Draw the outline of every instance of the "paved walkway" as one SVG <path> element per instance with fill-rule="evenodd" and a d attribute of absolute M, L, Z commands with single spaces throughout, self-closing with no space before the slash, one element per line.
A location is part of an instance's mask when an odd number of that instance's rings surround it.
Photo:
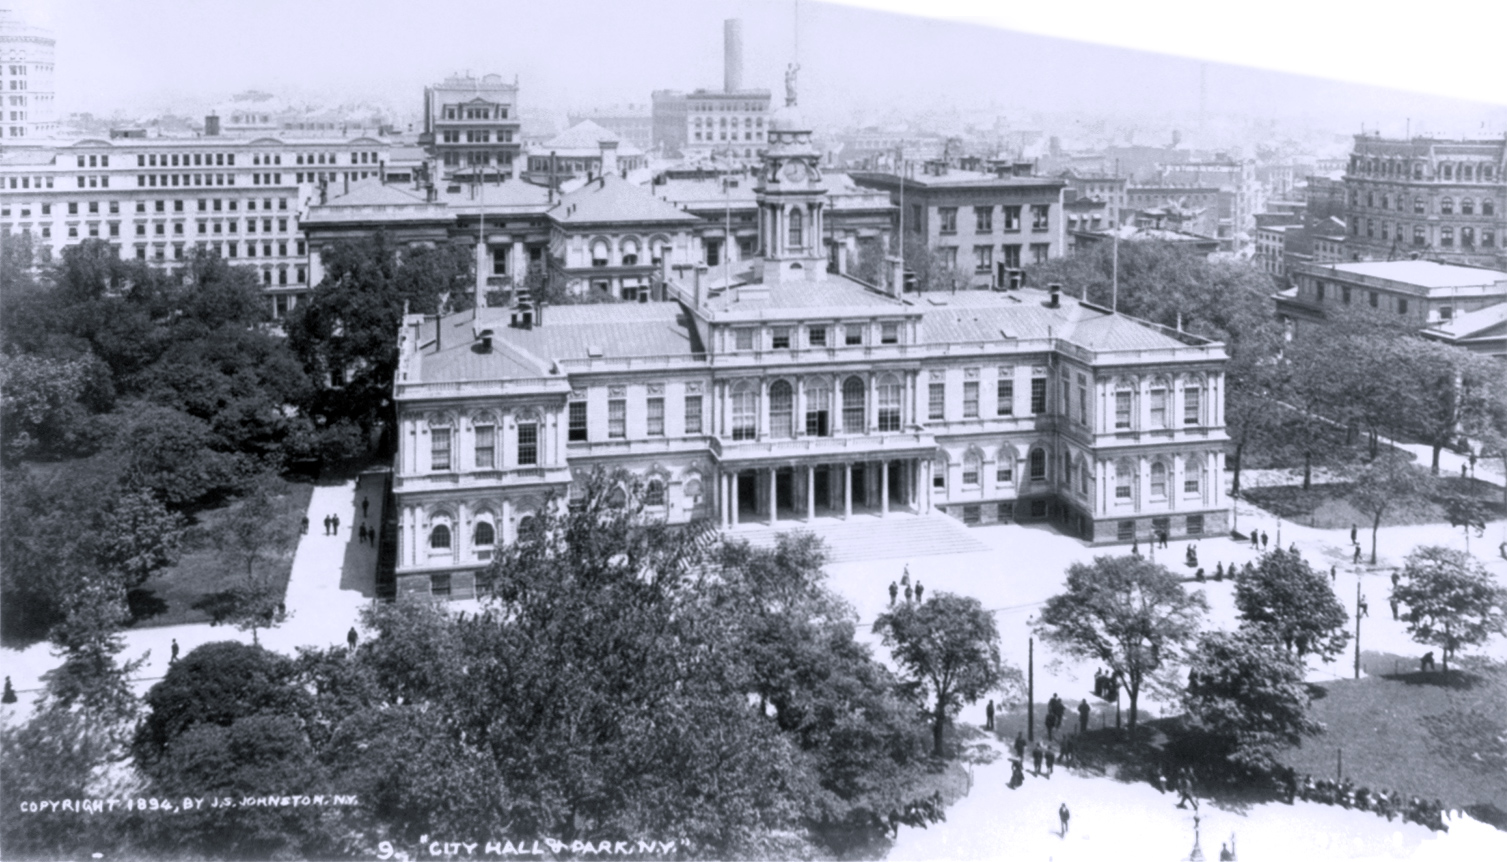
<path fill-rule="evenodd" d="M 383 475 L 374 473 L 337 483 L 317 485 L 312 494 L 308 512 L 310 527 L 296 548 L 285 601 L 289 619 L 274 629 L 258 631 L 258 641 L 268 648 L 292 656 L 298 646 L 326 646 L 344 644 L 349 628 L 357 622 L 360 609 L 371 602 L 374 590 L 377 547 L 358 541 L 363 499 L 369 502 L 365 521 L 369 527 L 381 524 Z M 175 639 L 183 655 L 206 643 L 230 640 L 252 643 L 252 634 L 229 626 L 190 624 L 127 629 L 122 633 L 126 647 L 119 657 L 124 661 L 145 655 L 147 660 L 133 681 L 137 692 L 142 694 L 165 675 Z M 42 684 L 41 676 L 60 662 L 45 641 L 23 650 L 3 650 L 4 673 L 10 675 L 19 700 L 11 709 L 13 715 L 26 716 Z M 322 524 L 326 515 L 338 513 L 341 523 L 339 535 L 324 535 Z"/>
<path fill-rule="evenodd" d="M 839 518 L 819 518 L 812 522 L 780 522 L 774 527 L 763 525 L 740 526 L 727 531 L 730 536 L 747 540 L 757 546 L 772 546 L 777 535 L 793 531 L 806 531 L 818 534 L 826 543 L 829 553 L 829 563 L 836 563 L 987 551 L 988 547 L 973 536 L 970 530 L 955 519 L 941 514 L 923 516 L 901 513 L 893 513 L 884 517 L 857 513 L 850 521 Z"/>

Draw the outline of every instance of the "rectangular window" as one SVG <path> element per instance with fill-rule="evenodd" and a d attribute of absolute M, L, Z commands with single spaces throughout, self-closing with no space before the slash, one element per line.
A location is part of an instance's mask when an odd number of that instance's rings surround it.
<path fill-rule="evenodd" d="M 1040 448 L 1032 451 L 1029 457 L 1029 463 L 1030 477 L 1032 481 L 1045 481 L 1047 477 L 1046 460 L 1046 452 Z"/>
<path fill-rule="evenodd" d="M 1132 392 L 1115 392 L 1115 429 L 1120 430 L 1130 429 L 1132 425 Z"/>
<path fill-rule="evenodd" d="M 996 483 L 1001 485 L 1013 483 L 1013 464 L 1005 461 L 1002 461 L 997 464 L 996 475 Z"/>
<path fill-rule="evenodd" d="M 1369 291 L 1369 305 L 1373 308 L 1379 308 L 1379 294 L 1375 291 Z"/>
<path fill-rule="evenodd" d="M 739 329 L 735 331 L 735 348 L 738 350 L 752 350 L 754 330 L 750 329 Z"/>
<path fill-rule="evenodd" d="M 975 246 L 974 250 L 975 256 L 975 272 L 982 274 L 991 273 L 993 264 L 992 246 Z"/>
<path fill-rule="evenodd" d="M 993 229 L 992 224 L 993 206 L 983 206 L 981 207 L 974 207 L 977 233 L 991 233 Z"/>
<path fill-rule="evenodd" d="M 653 436 L 663 436 L 665 432 L 665 422 L 664 401 L 663 397 L 652 397 L 647 399 L 646 407 L 647 423 L 647 434 Z"/>
<path fill-rule="evenodd" d="M 495 467 L 495 426 L 477 426 L 475 430 L 475 465 L 477 469 L 491 469 Z"/>
<path fill-rule="evenodd" d="M 1043 232 L 1048 230 L 1049 226 L 1049 218 L 1050 206 L 1045 204 L 1031 205 L 1032 225 L 1032 232 Z"/>
<path fill-rule="evenodd" d="M 1348 285 L 1341 285 L 1341 299 L 1344 304 L 1350 304 L 1351 300 L 1351 287 Z"/>
<path fill-rule="evenodd" d="M 1078 421 L 1085 426 L 1089 425 L 1089 406 L 1087 379 L 1085 375 L 1079 374 L 1077 378 L 1079 407 L 1078 414 Z"/>
<path fill-rule="evenodd" d="M 690 434 L 698 434 L 702 432 L 702 395 L 687 395 L 685 399 L 685 433 Z"/>
<path fill-rule="evenodd" d="M 1001 378 L 997 383 L 997 416 L 1008 416 L 1013 415 L 1013 380 Z"/>
<path fill-rule="evenodd" d="M 1322 302 L 1325 298 L 1326 283 L 1322 281 L 1317 281 L 1315 284 L 1315 295 L 1317 301 Z"/>
<path fill-rule="evenodd" d="M 1186 531 L 1188 535 L 1202 535 L 1204 532 L 1204 515 L 1189 515 L 1187 518 L 1187 529 Z"/>
<path fill-rule="evenodd" d="M 1408 300 L 1404 298 L 1399 298 L 1397 301 L 1397 310 L 1399 314 L 1407 314 L 1408 310 Z"/>
<path fill-rule="evenodd" d="M 1031 414 L 1044 414 L 1047 410 L 1047 381 L 1043 378 L 1034 378 L 1031 384 Z"/>
<path fill-rule="evenodd" d="M 899 327 L 898 323 L 883 323 L 881 326 L 881 344 L 897 344 L 899 341 Z"/>
<path fill-rule="evenodd" d="M 979 383 L 975 381 L 965 381 L 963 392 L 963 412 L 964 418 L 979 418 Z"/>
<path fill-rule="evenodd" d="M 997 521 L 1001 523 L 1008 523 L 1014 520 L 1013 512 L 1014 502 L 999 502 L 997 505 Z"/>
<path fill-rule="evenodd" d="M 977 505 L 969 505 L 963 507 L 962 518 L 963 522 L 968 525 L 978 525 L 981 521 L 981 507 Z"/>
<path fill-rule="evenodd" d="M 957 231 L 957 207 L 938 207 L 939 232 L 943 234 L 955 234 Z"/>
<path fill-rule="evenodd" d="M 1050 243 L 1034 243 L 1030 245 L 1030 250 L 1033 263 L 1038 264 L 1047 263 L 1050 253 Z"/>
<path fill-rule="evenodd" d="M 862 325 L 850 324 L 844 327 L 845 341 L 845 345 L 850 346 L 859 346 L 863 344 L 863 335 L 864 329 Z"/>
<path fill-rule="evenodd" d="M 1153 389 L 1150 393 L 1150 414 L 1151 428 L 1167 428 L 1167 391 L 1163 389 Z"/>
<path fill-rule="evenodd" d="M 788 328 L 784 327 L 777 327 L 772 330 L 772 347 L 775 349 L 786 349 L 790 347 L 790 332 Z"/>
<path fill-rule="evenodd" d="M 588 439 L 587 430 L 587 404 L 583 401 L 573 401 L 569 403 L 568 430 L 568 441 L 584 441 Z"/>
<path fill-rule="evenodd" d="M 622 399 L 614 399 L 609 401 L 608 438 L 620 439 L 626 437 L 626 401 Z"/>
<path fill-rule="evenodd" d="M 1184 491 L 1188 494 L 1196 494 L 1200 493 L 1201 484 L 1200 477 L 1195 473 L 1185 474 Z"/>
<path fill-rule="evenodd" d="M 1195 426 L 1202 424 L 1201 415 L 1201 389 L 1191 388 L 1184 389 L 1184 425 Z"/>
<path fill-rule="evenodd" d="M 451 429 L 431 429 L 431 469 L 435 471 L 449 470 L 451 466 Z"/>
<path fill-rule="evenodd" d="M 945 420 L 945 383 L 933 382 L 929 384 L 928 420 Z"/>
<path fill-rule="evenodd" d="M 534 423 L 519 423 L 518 428 L 517 464 L 521 466 L 530 466 L 538 464 L 538 425 Z"/>
<path fill-rule="evenodd" d="M 1122 541 L 1132 541 L 1135 537 L 1135 521 L 1122 521 L 1117 523 L 1117 540 Z"/>
<path fill-rule="evenodd" d="M 1003 230 L 1007 232 L 1016 232 L 1020 231 L 1022 206 L 1002 206 L 1003 220 Z"/>
<path fill-rule="evenodd" d="M 825 347 L 827 344 L 827 333 L 828 331 L 826 327 L 812 327 L 808 329 L 809 337 L 809 345 L 813 347 Z"/>

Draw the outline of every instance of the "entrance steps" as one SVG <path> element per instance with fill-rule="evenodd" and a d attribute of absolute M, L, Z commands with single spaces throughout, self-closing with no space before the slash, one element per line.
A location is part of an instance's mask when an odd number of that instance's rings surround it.
<path fill-rule="evenodd" d="M 837 518 L 819 518 L 810 523 L 799 520 L 779 521 L 774 528 L 767 525 L 743 525 L 723 531 L 730 538 L 745 539 L 755 546 L 772 547 L 778 534 L 796 531 L 811 532 L 823 539 L 827 545 L 829 563 L 844 563 L 882 559 L 900 559 L 949 554 L 986 552 L 989 547 L 971 535 L 967 527 L 945 515 L 926 515 L 892 514 L 886 517 L 856 513 L 850 521 Z"/>

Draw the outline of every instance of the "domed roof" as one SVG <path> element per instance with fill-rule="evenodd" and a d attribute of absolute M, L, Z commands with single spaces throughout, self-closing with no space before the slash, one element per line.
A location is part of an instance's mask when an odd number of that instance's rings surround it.
<path fill-rule="evenodd" d="M 772 112 L 768 128 L 781 131 L 810 131 L 810 127 L 805 122 L 797 106 L 785 105 Z"/>

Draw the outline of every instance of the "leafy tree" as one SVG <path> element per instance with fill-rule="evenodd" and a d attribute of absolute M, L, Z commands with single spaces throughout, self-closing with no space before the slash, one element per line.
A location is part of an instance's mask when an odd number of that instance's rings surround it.
<path fill-rule="evenodd" d="M 1409 338 L 1400 342 L 1406 349 L 1403 361 L 1410 377 L 1415 408 L 1410 410 L 1405 430 L 1432 448 L 1431 472 L 1438 476 L 1440 450 L 1457 442 L 1462 434 L 1488 427 L 1493 413 L 1501 410 L 1502 403 L 1507 401 L 1507 375 L 1498 362 L 1463 349 L 1418 338 Z"/>
<path fill-rule="evenodd" d="M 942 757 L 945 725 L 964 703 L 973 703 L 1012 677 L 1019 678 L 1019 670 L 1009 673 L 999 657 L 999 635 L 992 616 L 977 599 L 940 592 L 919 604 L 907 602 L 877 617 L 873 628 L 910 678 L 911 684 L 931 702 L 933 756 Z"/>
<path fill-rule="evenodd" d="M 1282 646 L 1300 661 L 1309 653 L 1316 653 L 1328 662 L 1342 653 L 1350 637 L 1346 630 L 1348 616 L 1324 573 L 1316 572 L 1299 554 L 1278 548 L 1262 557 L 1257 565 L 1248 571 L 1242 570 L 1235 578 L 1235 604 L 1240 613 L 1241 627 L 1264 635 Z"/>
<path fill-rule="evenodd" d="M 962 275 L 953 268 L 945 263 L 935 249 L 930 248 L 920 236 L 907 238 L 902 247 L 902 253 L 904 269 L 915 276 L 915 290 L 920 293 L 939 291 L 952 290 L 971 281 L 971 277 Z"/>
<path fill-rule="evenodd" d="M 120 425 L 110 450 L 122 462 L 124 483 L 129 487 L 154 492 L 172 508 L 184 510 L 202 507 L 238 490 L 251 466 L 246 458 L 222 450 L 222 441 L 204 420 L 170 407 L 138 405 L 127 414 L 119 416 Z"/>
<path fill-rule="evenodd" d="M 1447 672 L 1449 659 L 1465 647 L 1482 645 L 1493 635 L 1507 633 L 1507 588 L 1500 587 L 1479 561 L 1465 552 L 1439 546 L 1421 546 L 1408 556 L 1400 580 L 1390 595 L 1406 608 L 1407 630 L 1415 641 L 1440 647 L 1442 655 L 1442 666 Z"/>
<path fill-rule="evenodd" d="M 1307 713 L 1310 698 L 1304 682 L 1305 669 L 1301 659 L 1277 648 L 1270 640 L 1244 632 L 1211 632 L 1201 635 L 1194 650 L 1182 703 L 1195 723 L 1224 744 L 1224 756 L 1235 765 L 1262 772 L 1275 766 L 1277 753 L 1289 746 L 1300 744 L 1304 736 L 1319 733 L 1324 727 Z"/>
<path fill-rule="evenodd" d="M 1129 729 L 1136 731 L 1138 698 L 1145 687 L 1171 687 L 1171 683 L 1158 678 L 1177 658 L 1178 651 L 1193 638 L 1207 603 L 1201 593 L 1188 594 L 1177 577 L 1164 567 L 1137 556 L 1096 557 L 1092 564 L 1074 563 L 1068 570 L 1066 591 L 1048 600 L 1034 628 L 1039 636 L 1075 656 L 1103 662 L 1126 689 L 1129 700 Z"/>
<path fill-rule="evenodd" d="M 229 622 L 253 634 L 253 644 L 258 643 L 258 629 L 271 626 L 282 621 L 280 614 L 284 590 L 277 576 L 277 566 L 291 555 L 299 534 L 298 514 L 280 503 L 292 492 L 287 483 L 273 475 L 263 475 L 256 480 L 246 494 L 226 511 L 212 534 L 212 540 L 225 562 L 240 572 L 237 583 L 231 589 L 208 595 L 195 605 L 211 612 L 212 624 Z"/>
<path fill-rule="evenodd" d="M 1465 491 L 1446 495 L 1442 501 L 1446 516 L 1451 526 L 1461 528 L 1465 539 L 1465 548 L 1468 553 L 1471 530 L 1475 530 L 1478 537 L 1484 535 L 1486 525 L 1492 514 L 1491 506 L 1485 501 Z"/>
<path fill-rule="evenodd" d="M 1372 543 L 1370 563 L 1376 565 L 1376 544 L 1380 523 L 1387 514 L 1417 510 L 1429 504 L 1426 496 L 1432 485 L 1431 478 L 1404 456 L 1390 454 L 1379 457 L 1353 474 L 1348 498 L 1358 511 L 1370 518 Z"/>
<path fill-rule="evenodd" d="M 90 454 L 97 445 L 98 432 L 93 417 L 83 401 L 90 386 L 89 377 L 99 371 L 89 359 L 57 360 L 23 354 L 15 356 L 0 354 L 0 426 L 3 430 L 3 447 L 0 452 L 6 463 L 13 464 L 23 458 Z"/>

